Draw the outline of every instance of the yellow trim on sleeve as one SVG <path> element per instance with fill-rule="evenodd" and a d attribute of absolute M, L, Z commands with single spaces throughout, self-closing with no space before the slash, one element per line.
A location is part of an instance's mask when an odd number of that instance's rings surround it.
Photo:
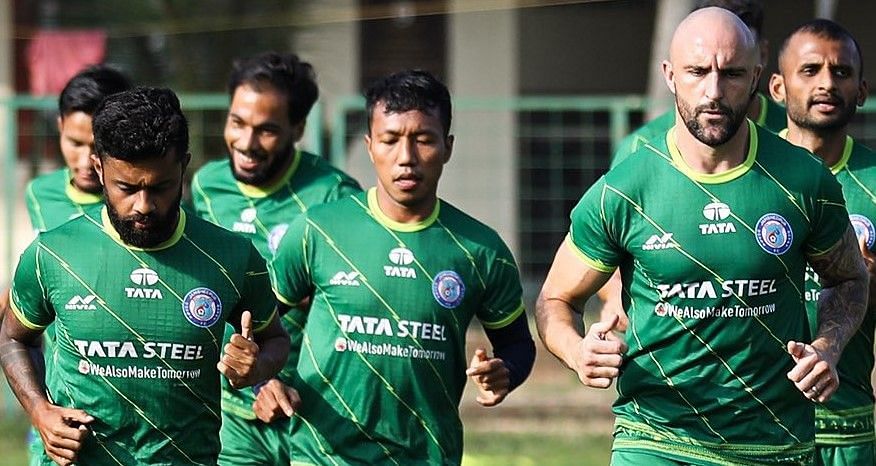
<path fill-rule="evenodd" d="M 677 146 L 676 131 L 677 126 L 669 130 L 667 134 L 667 144 L 676 168 L 688 177 L 695 181 L 708 184 L 716 184 L 728 182 L 738 178 L 748 172 L 755 162 L 758 145 L 758 139 L 756 125 L 750 120 L 746 120 L 749 128 L 749 148 L 747 156 L 743 163 L 729 170 L 719 173 L 708 174 L 695 171 L 689 166 L 682 156 Z"/>
<path fill-rule="evenodd" d="M 508 325 L 515 320 L 525 311 L 525 305 L 521 302 L 517 308 L 510 314 L 504 318 L 496 322 L 491 322 L 481 321 L 482 327 L 489 329 L 497 329 L 502 328 Z"/>
<path fill-rule="evenodd" d="M 565 240 L 566 243 L 577 257 L 589 267 L 597 271 L 604 273 L 613 273 L 617 266 L 610 266 L 596 259 L 593 259 L 588 256 L 579 248 L 573 242 L 570 234 L 567 234 Z"/>
<path fill-rule="evenodd" d="M 440 199 L 436 201 L 435 207 L 430 215 L 422 221 L 410 223 L 404 223 L 398 222 L 390 218 L 380 209 L 377 198 L 376 187 L 371 187 L 367 193 L 367 201 L 369 210 L 377 221 L 392 230 L 402 232 L 416 232 L 427 228 L 433 224 L 438 218 L 440 211 L 441 203 Z"/>
<path fill-rule="evenodd" d="M 253 332 L 259 332 L 263 330 L 268 327 L 271 322 L 277 317 L 277 312 L 276 307 L 271 313 L 270 317 L 261 325 L 257 327 L 253 327 Z"/>
<path fill-rule="evenodd" d="M 278 290 L 274 289 L 274 293 L 276 298 L 282 303 L 288 306 L 292 307 L 296 307 L 298 303 L 292 303 L 291 300 L 283 296 Z"/>
<path fill-rule="evenodd" d="M 17 306 L 11 296 L 9 298 L 9 307 L 19 322 L 25 327 L 32 330 L 43 330 L 46 326 L 37 325 L 33 323 L 26 318 L 24 314 Z"/>
<path fill-rule="evenodd" d="M 296 150 L 293 156 L 294 158 L 286 172 L 282 177 L 275 182 L 269 185 L 263 187 L 250 185 L 237 181 L 236 183 L 240 191 L 246 196 L 252 198 L 264 198 L 271 195 L 278 190 L 288 182 L 296 172 L 301 160 L 301 152 Z"/>
<path fill-rule="evenodd" d="M 109 219 L 106 206 L 101 209 L 101 216 L 104 230 L 109 237 L 119 244 L 129 249 L 139 251 L 157 251 L 169 248 L 175 245 L 182 237 L 185 229 L 186 221 L 186 215 L 184 210 L 180 208 L 177 225 L 175 231 L 168 240 L 153 247 L 145 248 L 139 248 L 126 244 L 115 229 Z"/>

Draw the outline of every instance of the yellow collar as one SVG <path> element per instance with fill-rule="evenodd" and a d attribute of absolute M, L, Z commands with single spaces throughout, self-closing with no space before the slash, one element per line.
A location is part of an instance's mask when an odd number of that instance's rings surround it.
<path fill-rule="evenodd" d="M 847 135 L 844 145 L 843 152 L 839 161 L 828 169 L 835 175 L 841 171 L 846 167 L 851 156 L 854 144 L 854 140 L 851 136 Z M 784 128 L 777 134 L 784 139 L 787 140 L 788 128 Z"/>
<path fill-rule="evenodd" d="M 186 215 L 184 209 L 179 209 L 179 214 L 176 229 L 169 239 L 155 246 L 147 248 L 138 248 L 125 243 L 111 223 L 107 212 L 107 208 L 105 205 L 101 211 L 101 216 L 104 230 L 109 237 L 119 244 L 128 249 L 142 251 L 157 251 L 169 248 L 177 243 L 182 236 L 185 229 L 186 221 Z"/>
<path fill-rule="evenodd" d="M 756 157 L 758 142 L 757 130 L 755 124 L 750 120 L 746 119 L 749 129 L 749 148 L 747 156 L 743 163 L 729 170 L 720 173 L 706 174 L 694 171 L 683 158 L 677 146 L 676 134 L 675 133 L 676 127 L 671 128 L 667 135 L 667 144 L 675 166 L 683 173 L 690 178 L 695 181 L 708 184 L 716 184 L 728 182 L 738 178 L 745 174 L 754 164 Z"/>
<path fill-rule="evenodd" d="M 390 218 L 380 209 L 377 198 L 376 187 L 371 187 L 367 193 L 367 199 L 369 211 L 376 220 L 383 225 L 393 230 L 401 232 L 416 232 L 427 228 L 433 224 L 439 216 L 441 203 L 439 198 L 436 202 L 436 204 L 431 214 L 422 221 L 410 223 L 404 223 L 398 222 Z"/>
<path fill-rule="evenodd" d="M 274 193 L 287 183 L 295 173 L 300 163 L 301 158 L 301 154 L 299 150 L 296 150 L 293 155 L 293 160 L 290 165 L 285 174 L 272 184 L 263 187 L 245 184 L 238 181 L 237 186 L 244 195 L 253 198 L 264 198 Z"/>
<path fill-rule="evenodd" d="M 71 175 L 69 169 L 65 169 L 66 176 L 65 177 L 66 184 L 65 185 L 65 192 L 67 196 L 73 203 L 81 205 L 93 204 L 102 201 L 103 197 L 102 194 L 95 194 L 82 191 L 73 184 Z"/>

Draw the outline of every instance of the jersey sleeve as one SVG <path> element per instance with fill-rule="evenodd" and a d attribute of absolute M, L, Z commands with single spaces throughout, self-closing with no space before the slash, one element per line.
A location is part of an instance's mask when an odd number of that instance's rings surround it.
<path fill-rule="evenodd" d="M 846 208 L 841 185 L 827 169 L 822 169 L 818 192 L 815 195 L 812 205 L 812 211 L 809 235 L 804 249 L 807 254 L 816 256 L 827 252 L 837 244 L 850 226 L 849 216 Z"/>
<path fill-rule="evenodd" d="M 341 176 L 341 180 L 328 194 L 325 200 L 326 203 L 345 198 L 361 192 L 362 188 L 356 180 L 348 176 Z"/>
<path fill-rule="evenodd" d="M 41 207 L 34 191 L 34 182 L 30 181 L 26 187 L 25 196 L 26 207 L 32 227 L 36 231 L 45 231 L 46 229 L 45 222 L 41 211 Z"/>
<path fill-rule="evenodd" d="M 524 306 L 522 302 L 522 290 L 518 268 L 510 251 L 503 241 L 499 241 L 493 257 L 488 259 L 487 274 L 485 278 L 485 291 L 484 302 L 476 314 L 484 327 L 490 329 L 498 329 L 508 325 L 524 312 Z"/>
<path fill-rule="evenodd" d="M 35 330 L 43 329 L 54 320 L 55 316 L 54 310 L 48 298 L 48 293 L 42 283 L 42 266 L 40 262 L 41 256 L 39 246 L 39 238 L 36 238 L 22 254 L 16 269 L 11 287 L 9 305 L 14 315 L 25 327 Z"/>
<path fill-rule="evenodd" d="M 244 276 L 241 300 L 238 306 L 239 311 L 249 310 L 252 315 L 252 326 L 254 331 L 262 330 L 270 323 L 274 315 L 276 302 L 270 290 L 270 281 L 265 262 L 256 249 L 250 243 L 248 263 Z"/>
<path fill-rule="evenodd" d="M 307 214 L 296 217 L 281 240 L 269 267 L 273 291 L 280 302 L 293 307 L 303 299 L 309 295 L 312 287 L 310 277 L 308 259 L 309 255 L 308 250 L 311 240 L 309 236 L 310 228 L 307 222 Z"/>
<path fill-rule="evenodd" d="M 604 176 L 594 184 L 584 195 L 571 213 L 570 231 L 566 239 L 567 244 L 583 262 L 595 270 L 606 273 L 611 273 L 621 262 L 624 252 L 614 237 L 614 229 L 611 224 L 619 214 L 617 210 L 607 205 L 609 196 Z"/>

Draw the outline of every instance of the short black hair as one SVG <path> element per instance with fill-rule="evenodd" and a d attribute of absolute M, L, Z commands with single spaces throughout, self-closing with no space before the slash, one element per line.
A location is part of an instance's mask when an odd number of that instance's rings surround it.
<path fill-rule="evenodd" d="M 67 115 L 79 111 L 89 115 L 93 114 L 99 104 L 106 96 L 131 89 L 132 85 L 129 79 L 120 71 L 113 67 L 103 64 L 88 66 L 69 80 L 59 95 L 58 105 L 60 114 L 62 118 Z"/>
<path fill-rule="evenodd" d="M 386 113 L 401 113 L 413 110 L 424 112 L 430 112 L 437 109 L 443 128 L 445 137 L 449 135 L 450 129 L 452 108 L 450 95 L 446 86 L 429 72 L 422 70 L 405 70 L 377 80 L 365 91 L 368 132 L 370 132 L 373 112 L 378 103 L 383 102 Z"/>
<path fill-rule="evenodd" d="M 756 34 L 759 41 L 763 36 L 763 5 L 761 1 L 757 0 L 697 0 L 694 10 L 710 7 L 718 7 L 728 10 L 736 15 L 751 30 Z"/>
<path fill-rule="evenodd" d="M 836 22 L 826 19 L 819 18 L 805 22 L 796 28 L 787 36 L 782 45 L 779 52 L 779 63 L 781 67 L 782 58 L 785 53 L 790 42 L 791 38 L 799 34 L 810 34 L 822 38 L 838 42 L 848 42 L 854 45 L 859 67 L 859 80 L 863 78 L 864 66 L 864 62 L 861 48 L 858 42 L 851 33 Z"/>
<path fill-rule="evenodd" d="M 100 158 L 110 157 L 130 162 L 135 162 L 165 156 L 169 151 L 173 151 L 176 158 L 182 160 L 188 152 L 189 135 L 187 121 L 181 110 L 179 101 L 174 92 L 166 88 L 137 87 L 131 90 L 111 95 L 104 99 L 95 111 L 92 122 L 95 144 L 95 151 Z"/>
<path fill-rule="evenodd" d="M 318 98 L 319 93 L 314 70 L 309 63 L 301 61 L 297 55 L 289 53 L 266 52 L 255 56 L 235 60 L 228 84 L 228 90 L 232 98 L 237 88 L 245 84 L 252 86 L 255 90 L 260 91 L 264 85 L 269 85 L 286 95 L 290 123 L 294 125 L 305 119 Z"/>

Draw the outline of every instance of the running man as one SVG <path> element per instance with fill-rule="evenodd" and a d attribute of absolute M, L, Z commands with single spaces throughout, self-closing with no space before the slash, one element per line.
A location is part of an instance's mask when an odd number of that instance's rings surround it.
<path fill-rule="evenodd" d="M 195 174 L 192 184 L 192 196 L 197 216 L 248 237 L 266 261 L 271 259 L 278 244 L 293 220 L 313 206 L 342 198 L 361 191 L 357 182 L 329 164 L 320 156 L 296 149 L 295 145 L 302 138 L 307 116 L 319 96 L 313 68 L 295 55 L 269 52 L 235 62 L 229 81 L 231 100 L 224 135 L 229 154 L 227 159 L 208 163 Z M 281 418 L 269 425 L 257 419 L 252 407 L 256 397 L 250 389 L 236 390 L 223 382 L 223 412 L 221 465 L 238 465 L 289 464 L 288 418 Z M 282 314 L 281 323 L 291 336 L 292 346 L 286 366 L 278 377 L 289 383 L 296 364 L 302 326 L 306 315 L 302 310 L 294 309 Z M 232 335 L 230 325 L 226 336 Z"/>
<path fill-rule="evenodd" d="M 0 333 L 0 361 L 10 385 L 41 436 L 46 449 L 41 463 L 104 465 L 133 464 L 215 464 L 219 453 L 220 372 L 239 388 L 271 377 L 283 366 L 290 343 L 276 316 L 264 261 L 247 240 L 196 218 L 187 218 L 180 205 L 183 175 L 189 159 L 187 124 L 175 95 L 168 89 L 140 88 L 106 97 L 93 114 L 95 153 L 92 160 L 104 191 L 105 207 L 96 213 L 90 211 L 54 229 L 40 234 L 22 255 L 14 277 L 7 317 Z M 57 341 L 52 347 L 52 373 L 45 377 L 28 356 L 28 349 L 37 346 L 43 329 L 54 321 Z M 229 344 L 221 348 L 225 321 L 234 323 L 238 331 Z"/>
<path fill-rule="evenodd" d="M 678 122 L 662 141 L 643 148 L 595 184 L 572 211 L 570 233 L 558 251 L 537 303 L 538 329 L 548 349 L 577 374 L 583 385 L 605 388 L 618 378 L 612 465 L 715 465 L 810 464 L 814 457 L 814 402 L 825 403 L 837 388 L 836 365 L 843 348 L 859 326 L 866 310 L 868 278 L 844 204 L 840 185 L 819 160 L 745 118 L 746 108 L 761 71 L 756 40 L 740 18 L 721 8 L 706 8 L 690 14 L 675 30 L 668 60 L 663 63 L 664 77 L 676 100 Z M 619 268 L 629 324 L 625 339 L 614 333 L 618 315 L 592 325 L 583 337 L 575 327 L 575 312 Z M 823 288 L 818 308 L 818 333 L 810 338 L 803 299 L 806 262 L 821 276 Z M 787 170 L 788 160 L 795 160 L 795 170 Z"/>
<path fill-rule="evenodd" d="M 369 129 L 364 141 L 377 175 L 377 187 L 329 205 L 315 207 L 294 221 L 269 267 L 279 300 L 291 305 L 308 296 L 313 296 L 292 389 L 269 383 L 259 394 L 256 405 L 276 415 L 284 415 L 280 401 L 299 394 L 301 403 L 291 423 L 293 464 L 460 464 L 462 453 L 462 427 L 457 410 L 467 374 L 479 388 L 478 402 L 486 406 L 496 405 L 525 380 L 533 364 L 535 351 L 522 302 L 518 270 L 509 249 L 494 231 L 437 197 L 438 182 L 445 164 L 450 160 L 454 139 L 450 134 L 451 104 L 448 88 L 424 71 L 404 71 L 379 80 L 365 94 Z M 496 354 L 491 358 L 483 348 L 476 350 L 469 365 L 464 353 L 466 329 L 474 316 L 482 322 Z"/>
<path fill-rule="evenodd" d="M 871 290 L 874 282 L 873 250 L 876 239 L 876 195 L 876 152 L 852 139 L 848 132 L 848 123 L 856 113 L 856 107 L 864 104 L 868 90 L 862 71 L 863 59 L 858 43 L 843 27 L 829 20 L 817 19 L 799 26 L 785 41 L 779 55 L 779 73 L 771 76 L 770 87 L 773 98 L 786 104 L 788 112 L 788 128 L 779 134 L 787 140 L 809 150 L 822 159 L 841 184 L 849 213 L 871 273 Z M 841 387 L 829 401 L 816 407 L 816 465 L 843 466 L 876 464 L 876 436 L 873 423 L 874 399 L 871 375 L 874 367 L 873 338 L 876 331 L 876 314 L 873 310 L 873 295 L 871 291 L 870 309 L 859 329 L 848 343 L 837 367 Z M 808 270 L 805 296 L 811 331 L 815 334 L 818 322 L 817 303 L 820 287 L 816 274 Z"/>

